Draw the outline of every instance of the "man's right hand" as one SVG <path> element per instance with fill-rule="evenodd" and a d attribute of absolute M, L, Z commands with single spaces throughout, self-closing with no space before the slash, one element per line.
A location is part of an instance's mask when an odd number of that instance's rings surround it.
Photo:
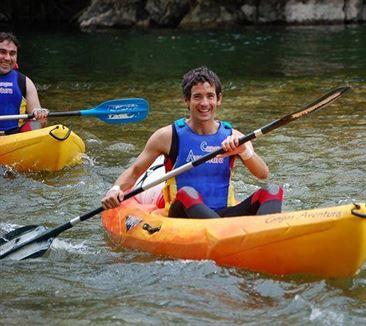
<path fill-rule="evenodd" d="M 123 200 L 124 196 L 124 192 L 122 191 L 118 185 L 114 185 L 113 187 L 109 189 L 105 196 L 102 200 L 102 205 L 105 210 L 106 210 L 118 207 Z"/>
<path fill-rule="evenodd" d="M 42 128 L 46 126 L 47 122 L 47 117 L 49 112 L 47 109 L 43 108 L 37 108 L 33 109 L 32 113 L 35 119 L 40 123 Z"/>
<path fill-rule="evenodd" d="M 35 119 L 40 120 L 45 119 L 48 115 L 49 111 L 47 109 L 43 108 L 37 108 L 33 109 L 32 113 Z"/>

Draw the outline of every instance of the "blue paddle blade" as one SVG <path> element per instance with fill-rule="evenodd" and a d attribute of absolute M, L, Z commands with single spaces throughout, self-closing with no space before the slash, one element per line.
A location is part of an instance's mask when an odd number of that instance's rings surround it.
<path fill-rule="evenodd" d="M 103 103 L 92 109 L 86 110 L 81 110 L 80 112 L 82 116 L 95 116 L 105 122 L 112 124 L 119 124 L 137 122 L 143 120 L 147 117 L 149 110 L 149 106 L 148 102 L 144 99 L 140 98 L 129 98 L 127 99 L 120 99 L 110 100 Z"/>

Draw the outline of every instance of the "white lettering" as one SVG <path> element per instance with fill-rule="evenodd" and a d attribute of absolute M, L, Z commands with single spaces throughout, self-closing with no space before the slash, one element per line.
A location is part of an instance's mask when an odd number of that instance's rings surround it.
<path fill-rule="evenodd" d="M 13 83 L 11 82 L 0 82 L 0 87 L 12 87 L 13 85 Z"/>
<path fill-rule="evenodd" d="M 129 118 L 129 115 L 127 114 L 108 114 L 108 118 L 111 119 L 125 119 Z"/>
<path fill-rule="evenodd" d="M 113 110 L 128 109 L 137 107 L 137 105 L 132 103 L 130 104 L 124 104 L 114 105 L 110 105 L 109 104 L 108 109 Z"/>
<path fill-rule="evenodd" d="M 205 152 L 209 153 L 219 149 L 222 147 L 218 146 L 208 146 L 206 141 L 203 141 L 200 145 L 200 149 L 204 152 Z"/>
<path fill-rule="evenodd" d="M 6 88 L 0 87 L 0 94 L 13 94 L 13 89 L 9 88 Z"/>
<path fill-rule="evenodd" d="M 186 160 L 187 164 L 188 162 L 192 162 L 202 157 L 202 155 L 195 155 L 192 150 L 190 150 L 187 156 Z M 209 160 L 205 163 L 216 164 L 220 164 L 224 163 L 224 158 L 221 158 L 215 157 L 210 160 Z"/>

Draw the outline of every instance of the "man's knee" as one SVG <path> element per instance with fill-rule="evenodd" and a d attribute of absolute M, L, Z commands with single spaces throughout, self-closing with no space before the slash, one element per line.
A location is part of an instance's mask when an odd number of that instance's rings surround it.
<path fill-rule="evenodd" d="M 201 195 L 192 187 L 188 186 L 185 186 L 178 190 L 178 191 L 176 195 L 176 200 L 182 203 L 185 208 L 189 208 L 195 205 L 203 203 Z"/>
<path fill-rule="evenodd" d="M 260 189 L 254 193 L 251 202 L 253 203 L 257 202 L 260 204 L 266 203 L 265 202 L 274 200 L 282 202 L 283 200 L 283 188 L 277 185 L 271 184 L 266 187 L 267 188 L 262 188 Z"/>

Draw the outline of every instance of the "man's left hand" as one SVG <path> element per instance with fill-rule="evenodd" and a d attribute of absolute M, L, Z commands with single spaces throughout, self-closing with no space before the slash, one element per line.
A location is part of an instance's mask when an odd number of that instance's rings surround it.
<path fill-rule="evenodd" d="M 226 153 L 221 155 L 220 156 L 220 157 L 224 157 L 234 155 L 238 155 L 242 156 L 244 160 L 246 160 L 250 158 L 254 155 L 254 151 L 252 143 L 249 141 L 241 145 L 239 145 L 239 138 L 243 137 L 244 135 L 238 132 L 233 132 L 233 134 L 227 137 L 221 144 L 222 148 L 224 149 Z"/>

